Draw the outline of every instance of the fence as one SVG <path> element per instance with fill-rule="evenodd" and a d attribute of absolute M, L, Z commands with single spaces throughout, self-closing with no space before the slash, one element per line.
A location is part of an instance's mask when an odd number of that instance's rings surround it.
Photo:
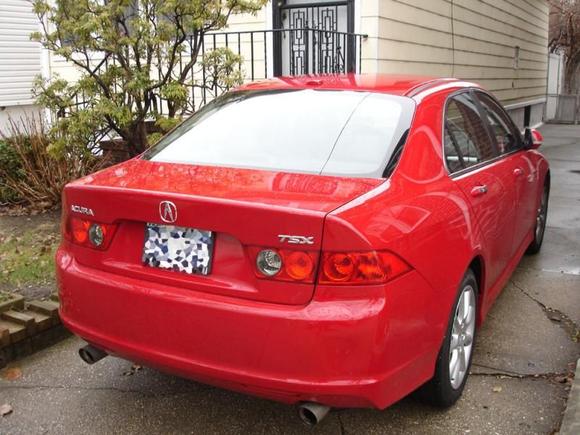
<path fill-rule="evenodd" d="M 545 119 L 547 122 L 566 123 L 574 124 L 580 122 L 580 95 L 552 94 L 548 94 L 547 97 L 545 112 Z"/>

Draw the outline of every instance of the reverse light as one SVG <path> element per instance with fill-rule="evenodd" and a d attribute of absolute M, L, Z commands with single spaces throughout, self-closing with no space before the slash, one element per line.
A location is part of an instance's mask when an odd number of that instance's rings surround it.
<path fill-rule="evenodd" d="M 89 233 L 89 240 L 96 248 L 102 245 L 104 241 L 105 235 L 106 230 L 103 225 L 94 223 L 90 225 L 88 235 Z"/>
<path fill-rule="evenodd" d="M 99 223 L 71 216 L 67 221 L 64 233 L 66 239 L 78 245 L 103 250 L 107 248 L 112 238 L 115 229 L 115 225 Z"/>
<path fill-rule="evenodd" d="M 271 277 L 279 273 L 282 267 L 282 260 L 279 254 L 274 250 L 270 249 L 266 249 L 259 252 L 256 261 L 256 265 L 258 269 L 263 275 L 267 277 Z"/>
<path fill-rule="evenodd" d="M 387 251 L 367 251 L 365 252 L 332 252 L 323 254 L 321 267 L 318 281 L 322 284 L 341 285 L 374 284 L 380 284 L 391 280 L 410 270 L 410 266 L 404 261 L 396 255 Z"/>

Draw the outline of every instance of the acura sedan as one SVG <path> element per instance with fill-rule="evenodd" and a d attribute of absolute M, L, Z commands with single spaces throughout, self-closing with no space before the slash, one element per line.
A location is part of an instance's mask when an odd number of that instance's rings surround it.
<path fill-rule="evenodd" d="M 543 137 L 529 128 L 523 136 L 495 98 L 475 84 L 457 80 L 402 76 L 347 75 L 274 79 L 245 85 L 209 103 L 141 156 L 66 185 L 63 198 L 63 241 L 56 255 L 63 323 L 89 343 L 79 353 L 90 364 L 110 354 L 201 382 L 297 405 L 305 423 L 316 424 L 331 407 L 387 407 L 413 391 L 434 404 L 449 407 L 460 397 L 467 381 L 478 329 L 523 255 L 540 251 L 546 223 L 550 178 L 549 164 L 537 150 Z"/>

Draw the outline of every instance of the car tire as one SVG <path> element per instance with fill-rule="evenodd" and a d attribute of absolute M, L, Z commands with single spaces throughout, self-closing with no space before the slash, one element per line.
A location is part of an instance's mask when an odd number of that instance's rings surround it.
<path fill-rule="evenodd" d="M 442 345 L 437 359 L 434 377 L 418 390 L 418 396 L 420 400 L 434 406 L 445 408 L 452 406 L 462 395 L 469 373 L 475 344 L 478 295 L 478 284 L 474 273 L 470 268 L 463 278 L 460 285 L 458 295 L 451 311 L 445 338 Z M 464 312 L 468 306 L 469 312 Z M 463 326 L 460 320 L 464 321 Z"/>
<path fill-rule="evenodd" d="M 540 250 L 542 246 L 546 226 L 548 209 L 549 197 L 549 190 L 550 185 L 547 181 L 544 186 L 540 203 L 539 207 L 537 211 L 536 224 L 534 228 L 534 239 L 528 247 L 526 251 L 526 255 L 533 255 L 537 254 Z"/>

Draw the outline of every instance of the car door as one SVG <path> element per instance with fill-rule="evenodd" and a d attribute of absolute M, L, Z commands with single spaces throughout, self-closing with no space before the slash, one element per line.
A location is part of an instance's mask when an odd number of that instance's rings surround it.
<path fill-rule="evenodd" d="M 504 270 L 512 255 L 513 232 L 515 223 L 515 197 L 514 190 L 510 185 L 513 181 L 511 176 L 512 166 L 500 154 L 486 124 L 482 118 L 482 111 L 471 92 L 465 91 L 450 97 L 446 105 L 444 128 L 444 152 L 446 165 L 452 179 L 465 194 L 477 222 L 474 227 L 478 226 L 481 236 L 481 247 L 486 264 L 486 281 L 490 286 L 494 284 Z"/>
<path fill-rule="evenodd" d="M 520 248 L 535 224 L 538 193 L 537 191 L 538 183 L 536 182 L 537 172 L 530 157 L 523 149 L 523 141 L 520 133 L 509 116 L 501 106 L 493 97 L 481 91 L 476 91 L 475 94 L 482 107 L 499 151 L 513 166 L 512 172 L 514 193 L 516 198 L 516 212 L 514 233 L 513 250 L 514 256 Z"/>

